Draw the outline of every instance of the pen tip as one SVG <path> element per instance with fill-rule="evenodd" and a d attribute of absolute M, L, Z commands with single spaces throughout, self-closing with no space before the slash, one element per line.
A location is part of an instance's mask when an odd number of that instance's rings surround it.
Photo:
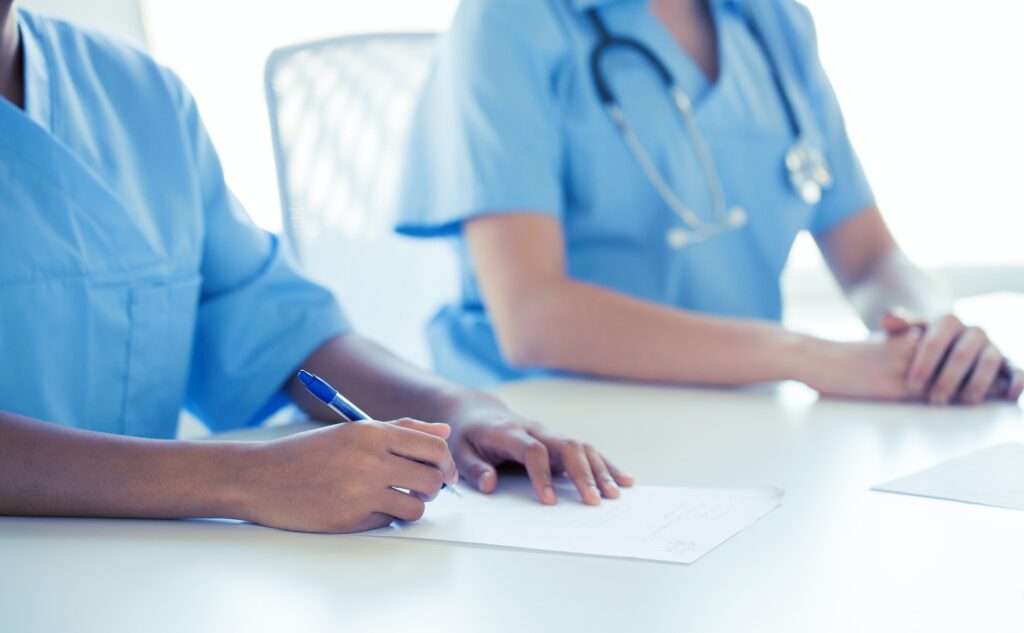
<path fill-rule="evenodd" d="M 313 376 L 309 373 L 303 369 L 298 372 L 297 377 L 304 385 L 309 386 L 313 381 Z"/>

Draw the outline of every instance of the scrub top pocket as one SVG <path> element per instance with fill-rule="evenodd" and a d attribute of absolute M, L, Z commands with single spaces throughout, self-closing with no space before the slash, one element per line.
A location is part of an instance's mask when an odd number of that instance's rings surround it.
<path fill-rule="evenodd" d="M 133 286 L 129 292 L 130 334 L 128 344 L 128 361 L 124 403 L 123 433 L 130 435 L 156 437 L 173 437 L 176 433 L 176 424 L 185 393 L 193 344 L 194 327 L 201 283 L 200 275 L 194 274 L 171 280 L 146 281 Z"/>

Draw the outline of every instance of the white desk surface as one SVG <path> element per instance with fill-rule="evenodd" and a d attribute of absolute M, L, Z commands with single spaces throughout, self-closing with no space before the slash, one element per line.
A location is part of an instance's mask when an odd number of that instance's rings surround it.
<path fill-rule="evenodd" d="M 637 477 L 641 483 L 692 486 L 782 485 L 788 493 L 782 506 L 691 566 L 356 536 L 307 535 L 227 522 L 0 518 L 0 631 L 453 631 L 491 632 L 556 631 L 1024 631 L 1024 512 L 868 491 L 870 486 L 1000 442 L 1024 442 L 1024 417 L 1019 406 L 994 403 L 971 409 L 818 400 L 813 392 L 796 385 L 745 391 L 703 390 L 545 379 L 506 386 L 499 392 L 511 405 L 561 431 L 590 440 Z"/>

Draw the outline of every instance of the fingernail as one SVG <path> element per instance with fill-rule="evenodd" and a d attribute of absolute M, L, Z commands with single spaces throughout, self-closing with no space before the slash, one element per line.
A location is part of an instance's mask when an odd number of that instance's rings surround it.
<path fill-rule="evenodd" d="M 594 485 L 589 485 L 587 489 L 589 493 L 589 496 L 593 501 L 598 502 L 600 501 L 600 490 Z"/>
<path fill-rule="evenodd" d="M 477 487 L 479 490 L 483 490 L 489 475 L 489 471 L 483 471 L 479 476 L 477 482 Z"/>
<path fill-rule="evenodd" d="M 542 497 L 543 495 L 543 501 L 548 504 L 552 504 L 556 501 L 554 489 L 550 486 L 546 486 L 543 490 Z"/>

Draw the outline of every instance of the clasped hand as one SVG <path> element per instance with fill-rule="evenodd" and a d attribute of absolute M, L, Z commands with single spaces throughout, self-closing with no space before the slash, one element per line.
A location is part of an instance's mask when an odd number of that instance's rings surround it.
<path fill-rule="evenodd" d="M 900 401 L 924 401 L 937 405 L 956 403 L 975 405 L 989 399 L 1004 399 L 1016 401 L 1024 390 L 1024 374 L 1011 363 L 980 328 L 967 326 L 955 316 L 949 315 L 927 322 L 891 312 L 884 318 L 880 335 L 859 343 L 823 343 L 813 357 L 806 382 L 825 395 Z"/>
<path fill-rule="evenodd" d="M 903 315 L 890 313 L 883 319 L 883 327 L 888 337 L 909 335 L 918 341 L 904 377 L 908 398 L 920 398 L 936 405 L 945 405 L 954 402 L 970 405 L 978 404 L 989 398 L 1005 398 L 1015 402 L 1024 390 L 1024 374 L 1012 365 L 981 328 L 967 326 L 954 315 L 950 314 L 930 322 L 918 321 Z"/>

